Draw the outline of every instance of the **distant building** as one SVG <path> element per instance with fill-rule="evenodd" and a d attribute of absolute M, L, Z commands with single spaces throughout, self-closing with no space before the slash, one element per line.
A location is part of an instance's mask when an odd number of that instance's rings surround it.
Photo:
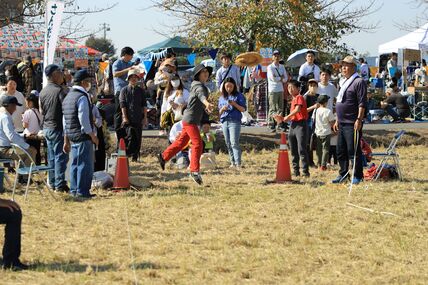
<path fill-rule="evenodd" d="M 0 3 L 0 27 L 2 27 L 9 24 L 10 23 L 10 19 L 13 19 L 13 23 L 23 24 L 22 12 L 23 14 L 23 6 L 24 0 L 1 0 Z"/>

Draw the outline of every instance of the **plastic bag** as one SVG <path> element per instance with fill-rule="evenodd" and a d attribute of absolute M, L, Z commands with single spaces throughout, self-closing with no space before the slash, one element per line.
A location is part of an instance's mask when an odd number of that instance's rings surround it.
<path fill-rule="evenodd" d="M 107 172 L 103 171 L 98 171 L 93 174 L 92 185 L 93 188 L 97 188 L 106 189 L 111 188 L 113 185 L 113 178 Z"/>

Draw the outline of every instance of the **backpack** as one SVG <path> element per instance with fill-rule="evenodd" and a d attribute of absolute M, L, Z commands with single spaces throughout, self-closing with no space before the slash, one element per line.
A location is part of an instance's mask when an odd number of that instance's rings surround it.
<path fill-rule="evenodd" d="M 362 138 L 361 137 L 360 142 L 361 148 L 363 155 L 366 159 L 367 162 L 371 162 L 372 158 L 372 150 L 370 144 Z"/>

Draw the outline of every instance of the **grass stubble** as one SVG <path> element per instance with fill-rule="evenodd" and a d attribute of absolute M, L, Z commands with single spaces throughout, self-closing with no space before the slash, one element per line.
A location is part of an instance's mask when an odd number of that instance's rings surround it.
<path fill-rule="evenodd" d="M 134 284 L 133 265 L 135 265 L 138 284 L 428 284 L 428 207 L 427 148 L 412 146 L 399 149 L 405 181 L 368 182 L 355 186 L 349 198 L 347 185 L 333 185 L 328 182 L 337 175 L 337 167 L 325 173 L 312 169 L 310 179 L 301 179 L 295 184 L 266 184 L 266 180 L 274 178 L 278 152 L 267 151 L 243 153 L 245 168 L 239 171 L 229 169 L 226 154 L 218 155 L 219 169 L 204 172 L 203 176 L 205 188 L 198 187 L 188 179 L 185 171 L 168 170 L 160 173 L 155 157 L 144 157 L 142 163 L 131 165 L 132 174 L 146 178 L 155 185 L 150 189 L 117 193 L 97 190 L 98 197 L 88 202 L 71 202 L 61 196 L 55 201 L 47 195 L 41 196 L 35 191 L 31 191 L 27 203 L 20 194 L 17 199 L 24 212 L 22 240 L 23 247 L 22 260 L 34 265 L 32 270 L 17 273 L 8 271 L 1 272 L 1 284 Z M 347 202 L 379 211 L 391 212 L 398 216 L 387 216 L 346 206 Z M 128 210 L 133 254 L 136 261 L 131 262 L 125 212 L 125 206 Z"/>

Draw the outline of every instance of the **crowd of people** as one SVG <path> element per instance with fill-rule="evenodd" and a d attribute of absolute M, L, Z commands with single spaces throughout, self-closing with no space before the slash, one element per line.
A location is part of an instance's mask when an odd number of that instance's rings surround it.
<path fill-rule="evenodd" d="M 2 86 L 0 117 L 0 158 L 16 159 L 16 155 L 11 151 L 11 144 L 16 144 L 27 151 L 36 164 L 42 164 L 41 144 L 46 144 L 47 164 L 53 169 L 49 172 L 48 183 L 51 190 L 68 193 L 74 198 L 89 199 L 95 196 L 90 191 L 94 171 L 103 170 L 105 166 L 106 144 L 105 111 L 97 101 L 97 95 L 113 95 L 114 105 L 114 129 L 117 141 L 123 138 L 126 143 L 126 155 L 138 163 L 141 146 L 142 131 L 148 124 L 148 100 L 151 91 L 155 91 L 155 103 L 163 130 L 168 133 L 170 145 L 156 156 L 163 171 L 168 161 L 184 160 L 184 166 L 189 169 L 191 179 L 199 185 L 203 184 L 201 173 L 201 158 L 205 153 L 212 154 L 216 137 L 210 128 L 212 119 L 219 120 L 224 138 L 231 167 L 239 171 L 243 166 L 240 142 L 242 116 L 248 106 L 243 91 L 263 77 L 267 79 L 268 109 L 268 129 L 273 132 L 289 130 L 288 138 L 292 160 L 292 168 L 294 176 L 310 177 L 310 167 L 316 167 L 321 171 L 325 171 L 333 158 L 339 165 L 339 174 L 331 183 L 341 183 L 352 177 L 351 183 L 358 184 L 363 180 L 363 156 L 359 140 L 370 100 L 367 95 L 367 68 L 353 56 L 346 56 L 341 62 L 341 78 L 338 87 L 331 82 L 332 72 L 331 65 L 318 66 L 315 62 L 316 52 L 307 51 L 306 60 L 295 79 L 282 63 L 280 51 L 274 51 L 272 62 L 263 76 L 259 66 L 247 68 L 250 83 L 242 77 L 241 69 L 232 63 L 232 55 L 227 53 L 219 55 L 222 65 L 213 77 L 211 67 L 201 64 L 194 66 L 190 88 L 186 88 L 178 69 L 175 53 L 161 61 L 152 81 L 143 79 L 144 74 L 138 64 L 133 63 L 134 51 L 129 46 L 121 49 L 120 58 L 113 62 L 103 55 L 101 62 L 106 63 L 104 70 L 81 69 L 71 74 L 54 64 L 48 65 L 43 69 L 49 83 L 39 91 L 27 79 L 21 80 L 10 72 Z M 5 265 L 26 268 L 19 261 L 19 243 L 6 243 L 5 247 L 14 253 L 3 252 Z M 16 203 L 0 200 L 0 211 L 5 207 L 14 209 L 15 214 L 8 218 L 14 221 L 13 237 L 17 235 L 21 217 L 19 207 Z M 214 102 L 207 85 L 211 77 L 215 78 L 220 95 L 218 101 Z M 392 85 L 385 102 L 389 111 L 393 102 L 398 102 Z M 66 169 L 70 159 L 69 184 L 66 179 Z M 399 110 L 391 110 L 399 117 L 408 115 Z M 350 173 L 349 168 L 352 160 L 356 173 Z M 218 118 L 211 117 L 216 106 L 218 110 Z M 316 164 L 313 155 L 315 150 L 317 158 Z"/>

